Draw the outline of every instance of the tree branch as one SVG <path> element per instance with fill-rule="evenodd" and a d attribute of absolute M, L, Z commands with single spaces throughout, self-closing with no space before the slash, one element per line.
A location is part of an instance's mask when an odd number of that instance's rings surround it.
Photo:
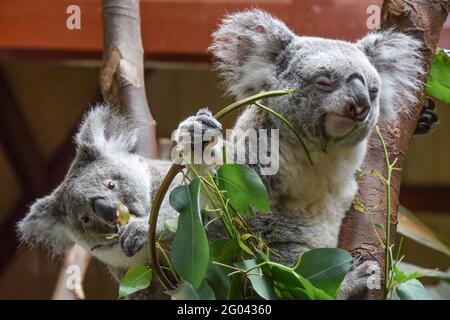
<path fill-rule="evenodd" d="M 423 65 L 426 73 L 428 73 L 442 27 L 447 17 L 450 3 L 448 0 L 385 0 L 383 4 L 382 17 L 382 29 L 394 28 L 398 31 L 407 33 L 422 41 Z M 377 260 L 380 265 L 382 280 L 382 287 L 378 290 L 369 290 L 366 299 L 382 299 L 384 295 L 384 275 L 385 259 L 384 250 L 381 246 L 377 237 L 374 232 L 370 219 L 364 214 L 357 210 L 353 206 L 347 214 L 341 230 L 339 246 L 346 249 L 354 255 L 361 255 L 363 260 Z M 387 145 L 391 160 L 397 158 L 396 167 L 402 168 L 407 154 L 411 138 L 414 132 L 422 105 L 422 90 L 414 93 L 419 99 L 420 103 L 412 107 L 413 112 L 409 117 L 404 114 L 400 115 L 399 121 L 394 125 L 380 124 L 382 135 Z M 386 192 L 384 184 L 376 177 L 370 174 L 365 174 L 359 181 L 358 201 L 371 212 L 374 222 L 385 225 L 386 217 Z M 363 172 L 369 172 L 374 169 L 384 174 L 387 170 L 383 152 L 379 139 L 374 131 L 369 141 L 368 151 L 362 168 Z M 398 202 L 401 180 L 401 172 L 395 171 L 392 177 L 391 202 L 392 207 L 391 216 L 391 243 L 395 240 L 397 221 Z M 381 200 L 383 205 L 379 206 Z M 426 80 L 425 76 L 422 80 Z"/>
<path fill-rule="evenodd" d="M 157 158 L 156 123 L 152 117 L 149 109 L 145 91 L 143 50 L 141 36 L 139 5 L 139 0 L 102 0 L 102 11 L 104 30 L 104 51 L 103 63 L 100 73 L 100 86 L 105 100 L 114 105 L 120 106 L 128 113 L 138 129 L 138 140 L 136 148 L 138 153 L 146 157 Z"/>

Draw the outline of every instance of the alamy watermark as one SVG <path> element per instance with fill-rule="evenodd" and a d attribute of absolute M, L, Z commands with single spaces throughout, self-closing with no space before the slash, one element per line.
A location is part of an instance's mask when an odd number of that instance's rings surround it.
<path fill-rule="evenodd" d="M 370 30 L 376 30 L 380 29 L 381 15 L 381 9 L 379 5 L 369 5 L 367 8 L 366 12 L 369 16 L 366 20 L 366 27 Z"/>
<path fill-rule="evenodd" d="M 81 30 L 81 10 L 79 6 L 77 5 L 69 5 L 66 10 L 66 13 L 69 15 L 66 20 L 66 28 L 70 30 Z"/>
<path fill-rule="evenodd" d="M 259 166 L 261 175 L 273 175 L 277 173 L 279 169 L 279 129 L 249 129 L 245 130 L 233 129 L 227 129 L 225 137 L 217 130 L 210 129 L 203 131 L 199 128 L 195 127 L 193 132 L 180 133 L 176 131 L 172 134 L 172 140 L 177 142 L 177 146 L 172 149 L 171 158 L 174 163 L 201 164 L 210 166 L 221 165 L 225 163 L 235 163 Z"/>

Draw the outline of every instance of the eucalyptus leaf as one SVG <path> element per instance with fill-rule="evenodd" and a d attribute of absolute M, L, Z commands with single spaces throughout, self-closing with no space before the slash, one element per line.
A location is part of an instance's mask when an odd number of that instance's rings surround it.
<path fill-rule="evenodd" d="M 260 267 L 254 267 L 259 263 L 254 259 L 251 260 L 247 260 L 239 262 L 235 264 L 236 267 L 247 271 L 250 270 L 247 276 L 251 283 L 252 287 L 257 294 L 261 297 L 266 300 L 271 300 L 278 299 L 274 291 L 274 286 L 272 282 L 268 276 L 263 273 Z"/>
<path fill-rule="evenodd" d="M 241 273 L 237 273 L 232 275 L 231 279 L 231 283 L 227 294 L 227 300 L 242 300 L 242 289 L 243 279 L 244 275 Z"/>
<path fill-rule="evenodd" d="M 270 268 L 271 276 L 277 287 L 281 290 L 289 291 L 293 298 L 295 299 L 310 300 L 314 300 L 315 298 L 313 285 L 309 281 L 299 274 L 292 269 L 285 266 L 276 264 L 272 264 Z M 297 289 L 293 292 L 290 292 L 288 288 L 293 288 Z"/>
<path fill-rule="evenodd" d="M 415 278 L 426 277 L 432 278 L 444 281 L 448 283 L 450 283 L 450 273 L 447 273 L 442 271 L 430 269 L 425 268 L 404 262 L 400 262 L 398 268 L 401 272 L 409 274 L 413 274 Z"/>
<path fill-rule="evenodd" d="M 151 283 L 152 277 L 152 270 L 148 268 L 143 265 L 137 265 L 127 271 L 122 279 L 121 279 L 119 287 L 119 298 L 127 296 L 149 287 Z"/>
<path fill-rule="evenodd" d="M 241 249 L 239 245 L 239 241 L 236 238 L 226 239 L 221 238 L 214 241 L 210 246 L 210 255 L 214 261 L 217 261 L 223 263 L 231 263 L 232 260 L 241 253 Z"/>
<path fill-rule="evenodd" d="M 441 100 L 450 105 L 450 51 L 445 49 L 439 49 L 435 54 L 432 63 L 426 87 L 426 94 L 432 96 Z"/>
<path fill-rule="evenodd" d="M 222 300 L 226 299 L 230 288 L 231 282 L 229 276 L 228 278 L 229 271 L 227 268 L 214 264 L 211 262 L 208 267 L 206 274 L 206 278 L 210 288 L 212 289 L 216 298 Z"/>
<path fill-rule="evenodd" d="M 165 292 L 170 295 L 172 300 L 215 300 L 215 296 L 213 290 L 211 289 L 206 281 L 202 281 L 202 282 L 198 289 L 195 289 L 193 285 L 188 282 L 184 281 L 176 289 Z"/>
<path fill-rule="evenodd" d="M 263 183 L 257 173 L 252 169 L 244 165 L 238 164 L 224 164 L 217 172 L 217 176 L 219 187 L 222 190 L 226 191 L 225 195 L 229 200 L 232 206 L 242 215 L 254 215 L 252 208 L 252 206 L 256 208 L 259 213 L 267 213 L 270 211 L 269 198 L 268 193 Z"/>
<path fill-rule="evenodd" d="M 228 268 L 212 263 L 215 261 L 226 264 L 232 264 L 233 258 L 237 256 L 241 250 L 236 239 L 216 239 L 210 246 L 210 260 L 206 274 L 206 278 L 210 286 L 214 292 L 217 299 L 226 299 L 229 291 L 231 282 L 228 276 L 229 272 Z"/>
<path fill-rule="evenodd" d="M 320 289 L 332 297 L 336 297 L 340 286 L 345 276 L 352 266 L 353 260 L 352 256 L 345 250 L 337 248 L 320 248 L 318 249 L 313 249 L 303 254 L 294 268 L 295 271 L 310 281 L 315 287 Z"/>
<path fill-rule="evenodd" d="M 431 300 L 431 298 L 428 292 L 427 291 L 421 283 L 421 282 L 416 279 L 412 279 L 408 281 L 403 283 L 402 283 L 396 287 L 396 292 L 398 296 L 401 300 Z"/>
<path fill-rule="evenodd" d="M 172 244 L 171 253 L 171 259 L 174 269 L 181 277 L 194 286 L 194 288 L 198 288 L 203 280 L 208 266 L 209 258 L 209 247 L 208 242 L 202 221 L 200 209 L 200 180 L 195 177 L 189 185 L 183 185 L 176 188 L 171 192 L 169 199 L 171 206 L 180 213 L 179 217 L 177 230 Z"/>

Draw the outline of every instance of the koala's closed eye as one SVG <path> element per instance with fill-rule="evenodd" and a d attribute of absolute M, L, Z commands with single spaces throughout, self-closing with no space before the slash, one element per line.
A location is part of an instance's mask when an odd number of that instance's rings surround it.
<path fill-rule="evenodd" d="M 331 92 L 333 89 L 333 84 L 330 78 L 326 76 L 317 76 L 313 81 L 314 85 L 319 89 L 326 92 Z"/>
<path fill-rule="evenodd" d="M 376 98 L 378 94 L 379 90 L 378 87 L 371 87 L 369 90 L 369 94 L 371 98 L 372 99 Z"/>

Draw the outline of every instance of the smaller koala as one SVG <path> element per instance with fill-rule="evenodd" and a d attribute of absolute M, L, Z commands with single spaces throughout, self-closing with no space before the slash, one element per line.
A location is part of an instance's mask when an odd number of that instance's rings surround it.
<path fill-rule="evenodd" d="M 76 155 L 63 181 L 51 194 L 35 201 L 24 219 L 19 222 L 17 228 L 21 240 L 30 245 L 43 245 L 49 248 L 52 253 L 57 255 L 62 253 L 76 243 L 88 250 L 97 258 L 108 266 L 117 275 L 137 264 L 145 264 L 148 260 L 146 247 L 148 230 L 148 221 L 152 195 L 158 188 L 171 163 L 167 161 L 150 160 L 136 154 L 133 150 L 137 139 L 135 130 L 127 119 L 116 111 L 105 105 L 99 105 L 90 110 L 85 116 L 75 137 Z M 131 214 L 130 222 L 118 229 L 116 221 L 116 203 L 118 199 L 127 206 Z M 178 214 L 164 198 L 157 230 L 162 230 L 164 220 L 177 218 Z M 106 235 L 118 232 L 118 237 L 108 240 Z"/>

